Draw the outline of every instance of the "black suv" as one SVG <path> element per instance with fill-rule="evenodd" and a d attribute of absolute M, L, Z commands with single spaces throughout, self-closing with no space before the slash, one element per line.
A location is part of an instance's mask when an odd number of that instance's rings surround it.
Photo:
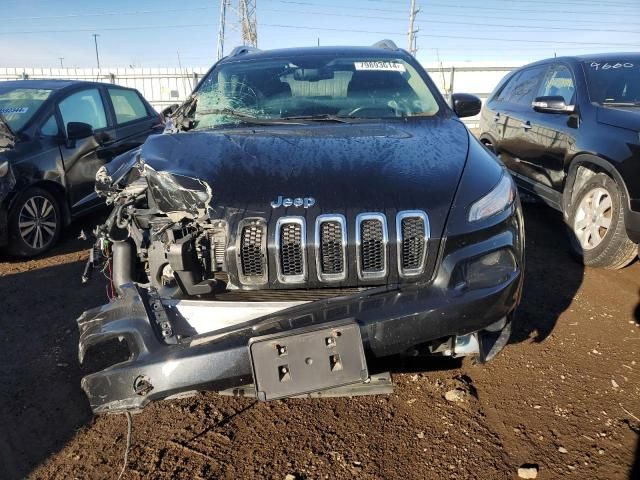
<path fill-rule="evenodd" d="M 94 190 L 95 175 L 99 168 L 118 155 L 140 145 L 152 133 L 159 133 L 163 130 L 162 119 L 136 90 L 100 83 L 60 80 L 21 80 L 0 83 L 0 247 L 7 247 L 12 254 L 23 256 L 33 256 L 44 252 L 55 244 L 63 227 L 76 217 L 101 204 Z"/>
<path fill-rule="evenodd" d="M 623 268 L 636 258 L 640 241 L 640 53 L 628 54 L 605 54 L 550 59 L 534 63 L 513 71 L 503 79 L 487 101 L 481 115 L 481 141 L 496 153 L 512 173 L 520 187 L 562 212 L 571 231 L 571 244 L 586 265 L 609 268 Z"/>
<path fill-rule="evenodd" d="M 373 47 L 287 49 L 261 52 L 243 46 L 214 65 L 192 95 L 167 121 L 167 133 L 150 137 L 141 148 L 114 160 L 97 174 L 96 188 L 115 209 L 98 231 L 91 259 L 107 261 L 114 299 L 107 305 L 84 313 L 79 320 L 81 361 L 120 338 L 127 344 L 123 357 L 110 356 L 113 366 L 84 377 L 81 383 L 95 412 L 137 409 L 154 400 L 193 390 L 239 388 L 264 400 L 322 391 L 356 383 L 364 390 L 381 386 L 368 378 L 366 354 L 381 357 L 402 353 L 477 357 L 481 362 L 491 359 L 509 340 L 514 310 L 520 301 L 523 275 L 523 222 L 515 184 L 498 160 L 473 137 L 457 117 L 480 113 L 480 100 L 468 95 L 453 95 L 451 109 L 415 58 L 387 41 Z"/>

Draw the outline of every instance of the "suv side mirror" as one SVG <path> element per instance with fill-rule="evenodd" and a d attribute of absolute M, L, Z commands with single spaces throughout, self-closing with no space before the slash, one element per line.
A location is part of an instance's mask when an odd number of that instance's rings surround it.
<path fill-rule="evenodd" d="M 556 113 L 567 114 L 575 112 L 575 105 L 566 105 L 564 97 L 560 96 L 543 96 L 539 97 L 536 97 L 532 103 L 532 106 L 535 111 L 545 113 Z"/>
<path fill-rule="evenodd" d="M 92 126 L 86 123 L 80 122 L 69 122 L 67 125 L 67 138 L 71 141 L 78 140 L 90 137 L 94 134 Z"/>
<path fill-rule="evenodd" d="M 451 106 L 458 117 L 468 117 L 477 115 L 481 110 L 482 104 L 480 99 L 473 95 L 462 93 L 456 93 L 451 95 Z"/>

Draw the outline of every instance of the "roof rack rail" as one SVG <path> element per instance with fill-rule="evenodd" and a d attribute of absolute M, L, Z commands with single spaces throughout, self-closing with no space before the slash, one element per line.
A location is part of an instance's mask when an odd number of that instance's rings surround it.
<path fill-rule="evenodd" d="M 233 57 L 249 53 L 256 53 L 261 51 L 261 50 L 255 47 L 249 46 L 239 46 L 234 48 L 228 56 Z"/>
<path fill-rule="evenodd" d="M 383 40 L 376 42 L 372 47 L 376 48 L 380 48 L 390 50 L 397 50 L 399 49 L 395 43 L 391 40 L 387 39 L 383 39 Z"/>

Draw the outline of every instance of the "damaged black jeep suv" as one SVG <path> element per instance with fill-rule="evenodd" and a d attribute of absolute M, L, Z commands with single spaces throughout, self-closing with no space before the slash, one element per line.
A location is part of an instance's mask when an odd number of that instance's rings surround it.
<path fill-rule="evenodd" d="M 79 320 L 81 363 L 96 349 L 118 340 L 127 347 L 123 359 L 111 356 L 112 365 L 83 377 L 82 385 L 95 412 L 135 410 L 152 401 L 200 390 L 251 392 L 261 400 L 312 394 L 319 396 L 345 386 L 368 385 L 367 359 L 405 353 L 476 357 L 481 363 L 492 358 L 509 340 L 514 312 L 520 300 L 523 276 L 523 223 L 519 200 L 511 178 L 494 156 L 473 137 L 458 117 L 478 114 L 480 103 L 473 95 L 454 94 L 449 107 L 425 71 L 411 55 L 386 40 L 370 48 L 319 48 L 264 51 L 241 47 L 217 63 L 202 80 L 191 97 L 170 114 L 165 133 L 150 137 L 140 148 L 114 160 L 97 174 L 96 189 L 114 208 L 108 220 L 96 230 L 97 241 L 90 258 L 110 274 L 111 302 L 83 314 Z"/>

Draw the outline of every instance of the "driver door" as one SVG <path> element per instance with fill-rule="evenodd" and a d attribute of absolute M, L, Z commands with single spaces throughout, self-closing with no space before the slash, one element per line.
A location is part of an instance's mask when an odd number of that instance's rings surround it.
<path fill-rule="evenodd" d="M 64 165 L 66 184 L 73 215 L 99 204 L 94 190 L 95 176 L 98 169 L 113 158 L 116 153 L 113 147 L 115 132 L 113 127 L 109 122 L 102 91 L 100 87 L 92 87 L 73 92 L 58 103 L 58 109 L 63 126 L 64 135 L 67 140 L 60 146 Z M 94 135 L 79 140 L 68 140 L 67 131 L 67 127 L 70 122 L 80 122 L 88 124 L 93 128 Z"/>

